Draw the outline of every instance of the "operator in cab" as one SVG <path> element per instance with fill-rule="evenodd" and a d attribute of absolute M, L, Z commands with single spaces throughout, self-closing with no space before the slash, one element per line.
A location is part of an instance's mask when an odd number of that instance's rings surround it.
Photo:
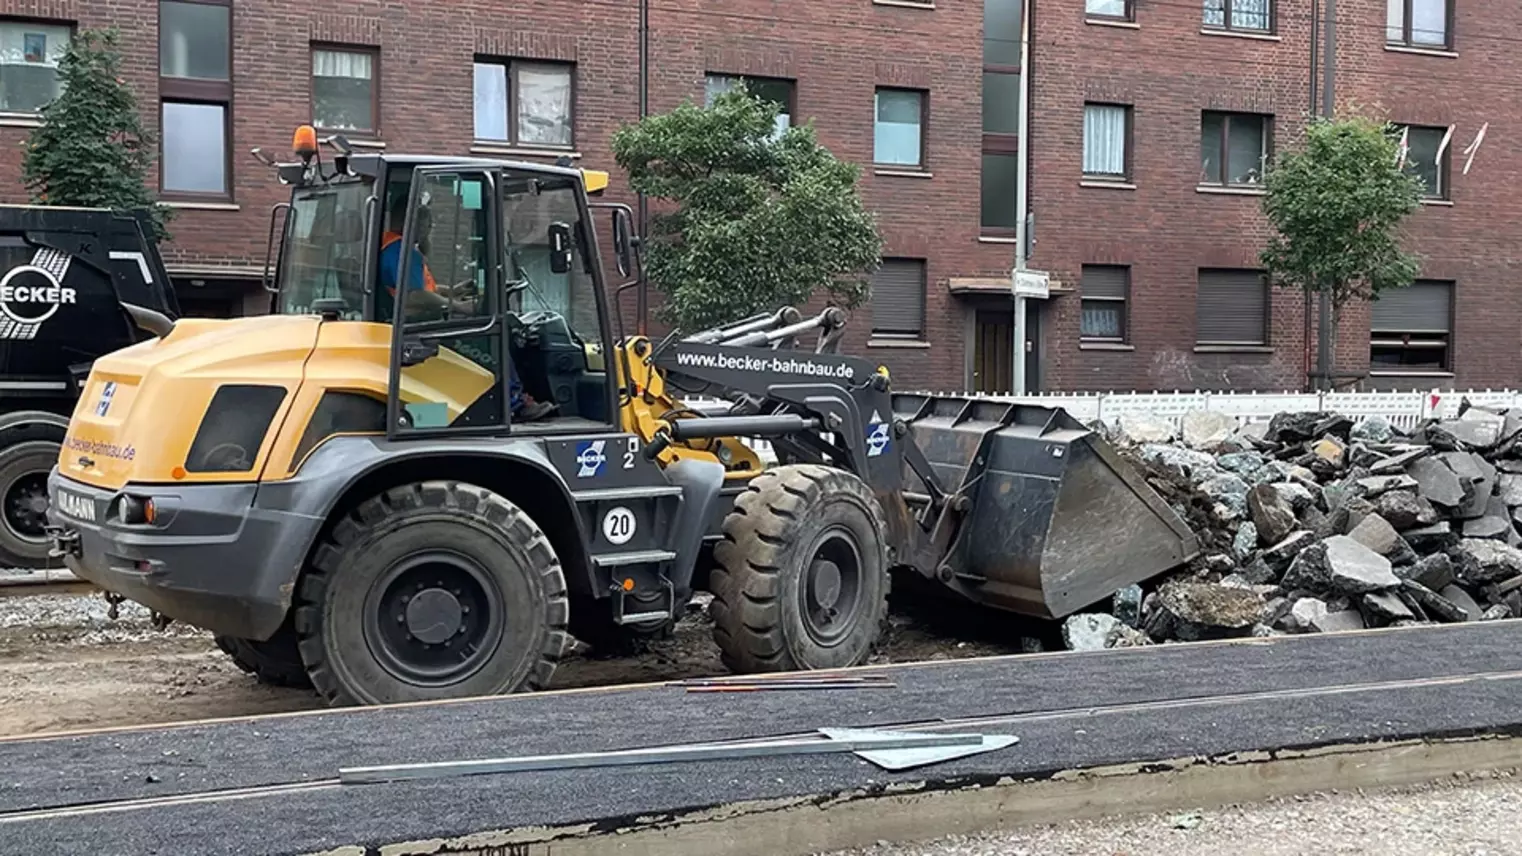
<path fill-rule="evenodd" d="M 476 313 L 476 284 L 470 279 L 441 288 L 435 280 L 421 251 L 415 246 L 410 255 L 409 283 L 415 286 L 420 283 L 421 287 L 409 293 L 404 303 L 409 311 L 426 313 L 451 311 L 468 315 Z M 405 192 L 394 195 L 388 208 L 387 226 L 382 238 L 378 269 L 380 282 L 395 302 L 400 272 L 402 232 L 408 209 L 408 196 Z M 517 422 L 531 422 L 546 418 L 557 410 L 556 404 L 536 400 L 524 392 L 515 366 L 510 362 L 509 392 L 513 418 Z M 418 209 L 418 234 L 427 235 L 430 226 L 429 209 L 423 206 Z"/>

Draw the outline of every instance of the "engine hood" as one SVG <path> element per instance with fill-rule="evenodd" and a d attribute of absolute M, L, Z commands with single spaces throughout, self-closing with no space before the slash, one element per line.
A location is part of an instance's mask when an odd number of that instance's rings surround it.
<path fill-rule="evenodd" d="M 278 425 L 302 379 L 304 364 L 314 349 L 322 323 L 316 316 L 275 316 L 230 319 L 180 319 L 167 336 L 141 342 L 97 359 L 75 408 L 58 464 L 62 475 L 104 488 L 115 489 L 129 482 L 194 482 L 200 480 L 226 480 L 230 474 L 183 472 L 195 434 L 217 389 L 226 384 L 248 384 L 284 388 L 285 395 L 270 424 Z M 258 474 L 274 434 L 268 431 L 248 473 Z"/>

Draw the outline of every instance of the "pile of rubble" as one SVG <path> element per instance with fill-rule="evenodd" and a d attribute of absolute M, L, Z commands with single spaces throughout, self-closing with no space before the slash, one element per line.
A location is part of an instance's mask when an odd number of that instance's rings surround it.
<path fill-rule="evenodd" d="M 1240 426 L 1233 417 L 1212 411 L 1187 414 L 1178 432 L 1169 423 L 1146 417 L 1126 417 L 1108 435 L 1123 455 L 1189 524 L 1199 539 L 1202 554 L 1186 569 L 1143 589 L 1134 586 L 1116 593 L 1112 614 L 1088 613 L 1073 616 L 1062 627 L 1069 648 L 1086 649 L 1253 635 L 1259 636 L 1522 617 L 1522 410 L 1493 412 L 1463 403 L 1456 419 L 1428 420 L 1406 435 L 1380 416 L 1357 420 L 1333 413 L 1280 413 L 1269 422 Z"/>

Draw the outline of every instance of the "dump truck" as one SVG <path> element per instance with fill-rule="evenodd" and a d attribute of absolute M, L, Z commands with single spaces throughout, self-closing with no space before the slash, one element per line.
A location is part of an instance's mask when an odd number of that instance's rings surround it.
<path fill-rule="evenodd" d="M 733 672 L 829 669 L 862 663 L 879 637 L 893 573 L 924 581 L 970 605 L 1057 620 L 1189 559 L 1198 550 L 1186 524 L 1093 432 L 1061 410 L 985 399 L 894 393 L 883 367 L 839 352 L 847 314 L 837 306 L 806 317 L 794 307 L 660 340 L 623 331 L 617 300 L 642 284 L 640 245 L 628 206 L 595 200 L 608 174 L 559 165 L 432 155 L 355 154 L 340 137 L 320 144 L 306 125 L 293 138 L 294 161 L 270 164 L 292 189 L 274 257 L 278 311 L 264 318 L 167 320 L 133 309 L 153 338 L 96 360 L 49 482 L 51 539 L 76 574 L 169 617 L 209 629 L 242 667 L 276 683 L 308 682 L 334 705 L 456 698 L 545 688 L 575 637 L 627 640 L 668 628 L 698 589 L 710 591 L 715 643 Z M 777 460 L 764 463 L 746 439 L 770 442 Z M 724 404 L 697 408 L 684 400 L 702 396 Z"/>
<path fill-rule="evenodd" d="M 36 569 L 59 566 L 46 533 L 47 478 L 57 461 L 82 384 L 92 359 L 147 338 L 122 309 L 124 301 L 176 318 L 181 311 L 161 259 L 148 213 L 61 206 L 0 205 L 0 566 Z"/>

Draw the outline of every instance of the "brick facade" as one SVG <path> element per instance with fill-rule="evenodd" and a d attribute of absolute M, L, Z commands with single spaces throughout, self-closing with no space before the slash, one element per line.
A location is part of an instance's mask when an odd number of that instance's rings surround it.
<path fill-rule="evenodd" d="M 1272 295 L 1266 343 L 1250 348 L 1196 346 L 1195 285 L 1198 267 L 1251 268 L 1267 232 L 1252 191 L 1198 189 L 1201 109 L 1272 114 L 1274 145 L 1291 143 L 1312 98 L 1310 0 L 1276 0 L 1270 38 L 1203 33 L 1199 2 L 1143 0 L 1127 21 L 1087 19 L 1081 3 L 1039 4 L 1033 20 L 1030 197 L 1037 239 L 1030 266 L 1053 273 L 1054 292 L 1033 318 L 1038 383 L 1044 389 L 1300 388 L 1309 361 L 1302 296 L 1283 292 Z M 866 203 L 880 215 L 886 256 L 924 259 L 927 279 L 923 341 L 872 340 L 870 308 L 856 312 L 847 347 L 891 366 L 897 387 L 992 387 L 1008 381 L 982 369 L 1008 361 L 1012 239 L 980 235 L 983 3 L 882 0 L 780 4 L 764 0 L 653 0 L 649 107 L 657 112 L 704 95 L 706 72 L 796 80 L 795 121 L 814 120 L 822 142 L 839 156 L 862 164 Z M 473 141 L 473 58 L 480 56 L 575 63 L 573 156 L 583 166 L 613 170 L 610 199 L 634 202 L 608 151 L 613 130 L 638 116 L 638 6 L 635 0 L 560 0 L 514 5 L 471 0 L 310 4 L 281 0 L 240 0 L 232 5 L 231 200 L 183 202 L 165 258 L 188 296 L 222 287 L 246 313 L 265 303 L 257 287 L 271 206 L 287 197 L 271 172 L 247 154 L 255 145 L 284 154 L 294 126 L 311 120 L 311 50 L 314 44 L 378 49 L 379 116 L 372 144 L 399 153 L 497 154 L 549 160 L 561 152 L 481 144 Z M 1422 208 L 1410 229 L 1427 260 L 1423 276 L 1457 281 L 1452 376 L 1381 378 L 1387 386 L 1515 384 L 1522 310 L 1510 296 L 1518 206 L 1511 194 L 1518 145 L 1506 121 L 1516 86 L 1504 72 L 1516 66 L 1502 23 L 1522 13 L 1496 0 L 1460 3 L 1455 52 L 1396 52 L 1385 48 L 1383 0 L 1340 0 L 1338 97 L 1389 105 L 1395 122 L 1454 126 L 1450 200 Z M 130 81 L 153 128 L 158 126 L 158 3 L 154 0 L 0 0 L 0 16 L 121 28 Z M 875 86 L 927 90 L 925 163 L 920 168 L 873 167 Z M 1132 106 L 1132 175 L 1123 188 L 1081 181 L 1085 100 Z M 1085 263 L 1130 266 L 1125 342 L 1080 344 L 1078 284 Z M 1369 311 L 1356 306 L 1345 320 L 1337 369 L 1362 372 L 1369 362 Z M 16 175 L 26 119 L 0 115 L 0 174 Z M 1462 175 L 1463 150 L 1487 120 L 1491 126 L 1469 174 Z M 18 181 L 0 182 L 0 202 L 23 199 Z"/>

